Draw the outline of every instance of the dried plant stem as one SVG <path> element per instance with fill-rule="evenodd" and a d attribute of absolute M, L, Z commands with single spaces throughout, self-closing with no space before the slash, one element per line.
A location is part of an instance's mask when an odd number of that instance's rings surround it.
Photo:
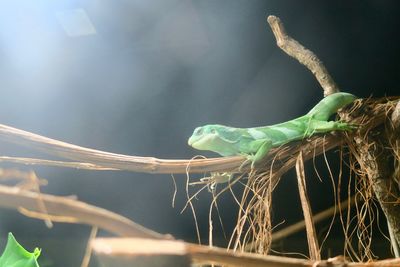
<path fill-rule="evenodd" d="M 314 215 L 312 219 L 315 224 L 331 217 L 335 215 L 335 212 L 339 212 L 344 210 L 353 206 L 355 202 L 355 198 L 351 196 L 351 198 L 343 201 L 339 203 L 338 207 L 333 206 L 325 210 Z M 272 233 L 271 237 L 272 243 L 277 242 L 283 239 L 304 229 L 306 225 L 304 220 L 298 222 L 288 226 L 278 231 Z M 246 245 L 244 250 L 248 252 L 253 251 L 256 246 L 255 242 L 251 242 Z"/>
<path fill-rule="evenodd" d="M 93 252 L 102 257 L 107 257 L 110 261 L 114 261 L 123 259 L 126 266 L 132 266 L 133 262 L 141 266 L 152 266 L 151 264 L 145 265 L 140 265 L 136 260 L 142 258 L 144 263 L 146 257 L 151 258 L 153 264 L 156 257 L 170 256 L 183 257 L 190 257 L 193 263 L 201 264 L 229 266 L 264 267 L 339 267 L 347 266 L 348 267 L 387 267 L 400 266 L 400 259 L 387 260 L 364 263 L 352 262 L 348 262 L 342 257 L 337 257 L 319 261 L 276 256 L 262 255 L 252 253 L 236 252 L 222 248 L 204 246 L 187 243 L 182 241 L 152 240 L 137 238 L 97 238 L 92 241 Z"/>
<path fill-rule="evenodd" d="M 299 192 L 304 218 L 306 228 L 310 257 L 313 260 L 320 260 L 321 258 L 319 251 L 319 246 L 317 237 L 315 227 L 313 220 L 311 208 L 306 187 L 306 181 L 304 169 L 304 165 L 302 153 L 300 152 L 297 158 L 296 165 L 297 182 L 298 184 Z"/>
<path fill-rule="evenodd" d="M 124 217 L 104 209 L 93 206 L 86 203 L 65 197 L 61 197 L 45 194 L 40 194 L 35 192 L 23 190 L 14 187 L 0 186 L 0 206 L 6 208 L 28 210 L 27 215 L 32 214 L 33 218 L 37 214 L 42 214 L 42 210 L 37 203 L 38 198 L 44 204 L 48 213 L 43 215 L 41 219 L 52 218 L 50 219 L 57 222 L 57 218 L 61 221 L 79 223 L 95 226 L 121 236 L 130 236 L 161 239 L 169 237 L 157 233 L 143 227 Z"/>
<path fill-rule="evenodd" d="M 339 208 L 342 210 L 346 209 L 350 206 L 354 205 L 354 197 L 349 200 L 345 200 L 340 203 L 339 207 L 336 207 L 334 206 L 314 215 L 313 218 L 314 223 L 317 223 L 321 221 L 329 218 L 334 215 L 334 213 L 338 211 Z M 276 242 L 285 238 L 304 229 L 306 225 L 304 220 L 303 220 L 289 226 L 272 234 L 272 242 Z"/>
<path fill-rule="evenodd" d="M 99 166 L 98 166 L 94 164 L 82 162 L 72 162 L 60 161 L 40 159 L 33 158 L 15 157 L 0 156 L 0 162 L 4 162 L 17 164 L 32 165 L 36 165 L 56 167 L 61 167 L 78 169 L 87 170 L 97 170 L 101 171 L 108 170 L 118 170 L 118 169 Z"/>
<path fill-rule="evenodd" d="M 92 227 L 89 238 L 88 239 L 87 245 L 86 247 L 84 256 L 82 260 L 81 267 L 88 267 L 89 265 L 90 260 L 92 252 L 92 248 L 91 244 L 92 240 L 94 240 L 97 234 L 98 230 L 98 228 L 96 227 Z"/>
<path fill-rule="evenodd" d="M 55 156 L 80 162 L 84 164 L 91 164 L 98 169 L 103 168 L 111 168 L 121 170 L 151 173 L 186 173 L 188 169 L 192 172 L 203 173 L 209 171 L 222 171 L 226 170 L 233 171 L 238 169 L 246 158 L 240 156 L 227 158 L 204 159 L 188 160 L 175 160 L 159 159 L 152 157 L 146 157 L 132 156 L 113 153 L 82 147 L 42 136 L 15 128 L 0 124 L 0 139 L 29 147 Z M 30 164 L 39 164 L 61 166 L 63 162 L 53 162 L 40 160 L 38 161 L 30 162 Z M 65 164 L 65 167 L 77 167 L 77 162 Z M 23 163 L 28 163 L 26 159 L 19 162 Z M 3 158 L 3 161 L 7 160 Z"/>
<path fill-rule="evenodd" d="M 332 78 L 323 64 L 313 52 L 307 49 L 303 46 L 297 41 L 292 38 L 287 34 L 282 22 L 278 17 L 274 16 L 269 16 L 268 21 L 276 39 L 278 47 L 280 48 L 290 56 L 294 58 L 309 69 L 313 74 L 320 84 L 324 91 L 324 96 L 326 96 L 339 91 L 338 87 Z"/>

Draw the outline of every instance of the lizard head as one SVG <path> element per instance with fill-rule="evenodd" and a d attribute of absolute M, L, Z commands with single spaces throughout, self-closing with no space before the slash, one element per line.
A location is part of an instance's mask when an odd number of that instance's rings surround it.
<path fill-rule="evenodd" d="M 188 141 L 188 144 L 194 148 L 200 150 L 207 150 L 212 151 L 224 156 L 234 155 L 237 154 L 237 149 L 232 145 L 237 142 L 240 135 L 234 128 L 213 124 L 215 125 L 207 125 L 196 128 L 191 136 Z"/>

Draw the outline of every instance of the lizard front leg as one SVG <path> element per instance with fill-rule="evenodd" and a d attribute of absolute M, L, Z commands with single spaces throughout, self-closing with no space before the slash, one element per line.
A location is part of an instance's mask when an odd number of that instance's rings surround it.
<path fill-rule="evenodd" d="M 270 150 L 272 146 L 272 141 L 269 139 L 260 139 L 258 140 L 253 141 L 251 145 L 253 146 L 255 151 L 256 151 L 255 154 L 251 154 L 247 155 L 248 160 L 252 161 L 251 166 L 252 170 L 257 162 L 258 163 L 267 155 Z"/>

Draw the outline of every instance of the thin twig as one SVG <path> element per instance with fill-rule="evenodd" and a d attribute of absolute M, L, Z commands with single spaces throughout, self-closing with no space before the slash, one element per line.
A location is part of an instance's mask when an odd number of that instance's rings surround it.
<path fill-rule="evenodd" d="M 66 218 L 66 222 L 80 223 L 95 226 L 121 236 L 130 236 L 152 238 L 162 239 L 168 237 L 149 230 L 122 216 L 101 208 L 87 204 L 83 202 L 64 197 L 55 196 L 41 193 L 40 197 L 48 212 L 39 219 L 45 219 L 50 217 L 54 221 L 62 221 L 62 218 Z M 39 198 L 39 194 L 35 192 L 23 190 L 14 187 L 0 186 L 0 206 L 6 208 L 28 210 L 27 214 L 36 217 L 34 213 L 42 214 L 42 211 L 36 202 Z"/>
<path fill-rule="evenodd" d="M 101 171 L 108 170 L 118 170 L 118 169 L 99 166 L 98 166 L 94 164 L 82 162 L 72 162 L 60 161 L 40 159 L 32 158 L 18 157 L 14 157 L 0 156 L 0 162 L 9 163 L 29 165 L 36 165 L 56 167 L 61 167 L 78 169 L 91 170 L 97 170 Z"/>
<path fill-rule="evenodd" d="M 96 227 L 92 227 L 85 251 L 85 252 L 81 265 L 81 267 L 88 267 L 89 265 L 90 260 L 92 252 L 92 248 L 91 243 L 95 238 L 97 234 L 98 230 L 98 228 Z"/>
<path fill-rule="evenodd" d="M 292 38 L 287 34 L 282 22 L 278 17 L 274 16 L 269 16 L 267 20 L 275 36 L 277 43 L 278 47 L 279 47 L 290 56 L 294 58 L 309 69 L 313 74 L 320 84 L 324 91 L 324 96 L 326 96 L 340 91 L 333 79 L 329 74 L 327 70 L 323 64 L 313 52 L 307 49 L 303 46 L 297 41 Z"/>
<path fill-rule="evenodd" d="M 293 224 L 287 227 L 272 234 L 272 242 L 276 242 L 285 238 L 304 229 L 306 224 L 304 220 L 301 221 Z M 331 217 L 338 209 L 339 208 L 334 206 L 314 215 L 313 218 L 314 223 L 317 223 L 321 221 Z M 352 197 L 350 201 L 347 199 L 341 202 L 339 206 L 340 209 L 343 210 L 347 209 L 348 207 L 354 205 L 354 197 Z"/>
<path fill-rule="evenodd" d="M 320 260 L 321 258 L 318 241 L 317 237 L 314 223 L 312 219 L 312 213 L 306 187 L 306 181 L 304 169 L 304 163 L 302 153 L 300 152 L 297 158 L 296 165 L 297 182 L 298 184 L 299 192 L 305 223 L 310 256 L 311 260 Z"/>
<path fill-rule="evenodd" d="M 48 213 L 46 206 L 43 201 L 42 194 L 40 188 L 40 181 L 35 172 L 31 171 L 29 173 L 29 178 L 31 181 L 33 187 L 33 191 L 37 193 L 38 194 L 37 203 L 39 209 L 43 214 L 47 215 Z M 53 224 L 50 218 L 48 217 L 43 220 L 48 228 L 52 228 L 53 226 Z"/>
<path fill-rule="evenodd" d="M 353 206 L 355 202 L 355 198 L 351 196 L 351 199 L 347 199 L 339 203 L 338 207 L 333 206 L 329 208 L 314 215 L 312 219 L 315 224 L 320 222 L 333 216 L 336 211 L 342 211 Z M 298 222 L 288 226 L 282 229 L 272 233 L 271 238 L 273 244 L 304 229 L 306 225 L 304 220 Z M 252 251 L 255 246 L 255 241 L 245 245 L 245 251 Z"/>

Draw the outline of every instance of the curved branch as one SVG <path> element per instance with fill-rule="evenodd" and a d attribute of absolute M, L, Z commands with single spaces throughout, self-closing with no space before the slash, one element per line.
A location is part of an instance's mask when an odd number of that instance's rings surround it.
<path fill-rule="evenodd" d="M 37 164 L 49 166 L 61 166 L 75 168 L 83 168 L 101 170 L 107 170 L 111 169 L 149 173 L 201 173 L 217 171 L 223 171 L 238 172 L 245 159 L 241 156 L 212 158 L 208 159 L 180 160 L 160 159 L 152 157 L 143 157 L 126 155 L 107 152 L 83 147 L 52 139 L 4 125 L 0 124 L 0 139 L 26 146 L 39 150 L 52 155 L 80 162 L 67 162 L 47 160 L 20 158 L 1 157 L 0 161 L 29 164 Z M 269 159 L 275 158 L 282 161 L 302 149 L 306 159 L 310 158 L 314 152 L 313 146 L 316 146 L 316 155 L 323 153 L 322 147 L 328 150 L 339 145 L 342 141 L 333 135 L 329 135 L 325 138 L 321 137 L 317 137 L 310 138 L 311 141 L 307 143 L 299 142 L 292 143 L 291 146 L 282 147 L 271 150 Z M 287 164 L 275 164 L 275 166 L 283 167 L 286 171 L 295 165 L 290 161 L 289 167 Z M 248 170 L 245 166 L 240 171 Z M 279 157 L 275 156 L 279 151 Z"/>
<path fill-rule="evenodd" d="M 143 157 L 126 155 L 107 152 L 83 147 L 52 139 L 8 126 L 0 124 L 0 139 L 29 147 L 36 150 L 42 151 L 48 154 L 71 160 L 76 162 L 67 162 L 47 160 L 20 158 L 14 158 L 0 157 L 0 161 L 28 164 L 33 164 L 51 166 L 61 166 L 73 168 L 83 168 L 101 170 L 110 169 L 149 173 L 195 173 L 218 172 L 238 172 L 245 159 L 241 156 L 204 159 L 182 160 L 160 159 L 152 157 Z M 272 149 L 269 154 L 265 162 L 261 165 L 257 166 L 257 170 L 270 170 L 271 163 L 274 159 L 274 175 L 280 176 L 295 165 L 295 158 L 292 157 L 302 150 L 305 160 L 309 159 L 333 148 L 343 143 L 343 137 L 330 133 L 324 136 L 318 135 L 314 136 L 307 140 L 292 142 L 285 146 Z M 352 117 L 345 113 L 342 114 L 342 120 L 347 121 L 356 125 L 360 125 L 360 131 L 371 128 L 383 123 L 387 115 L 387 110 L 397 103 L 386 98 L 381 99 L 367 99 L 359 100 L 351 112 Z M 245 166 L 240 169 L 240 172 L 248 171 L 248 167 Z M 368 118 L 375 118 L 372 120 L 366 120 L 366 111 L 368 111 Z"/>
<path fill-rule="evenodd" d="M 313 52 L 307 49 L 298 42 L 292 38 L 287 34 L 282 22 L 278 17 L 274 16 L 269 16 L 267 20 L 275 36 L 277 43 L 278 47 L 279 47 L 290 56 L 294 58 L 309 69 L 317 79 L 324 91 L 324 96 L 326 96 L 340 91 L 339 88 L 334 81 L 323 64 Z"/>
<path fill-rule="evenodd" d="M 125 155 L 87 148 L 71 144 L 46 137 L 4 125 L 0 124 L 0 138 L 13 143 L 30 147 L 36 150 L 42 151 L 48 154 L 71 160 L 92 164 L 97 168 L 110 168 L 129 171 L 151 173 L 185 173 L 189 167 L 190 172 L 196 172 L 200 173 L 204 172 L 222 170 L 233 170 L 238 168 L 244 160 L 244 157 L 217 158 L 211 159 L 179 160 L 160 159 L 153 157 L 145 157 Z M 60 162 L 50 161 L 39 161 L 30 162 L 29 164 L 39 163 L 46 165 L 60 166 Z M 76 168 L 79 164 L 66 163 L 64 167 L 72 167 Z M 26 160 L 18 160 L 22 162 L 28 163 Z M 2 161 L 7 161 L 7 158 L 3 158 Z M 8 161 L 18 161 L 10 159 Z"/>

